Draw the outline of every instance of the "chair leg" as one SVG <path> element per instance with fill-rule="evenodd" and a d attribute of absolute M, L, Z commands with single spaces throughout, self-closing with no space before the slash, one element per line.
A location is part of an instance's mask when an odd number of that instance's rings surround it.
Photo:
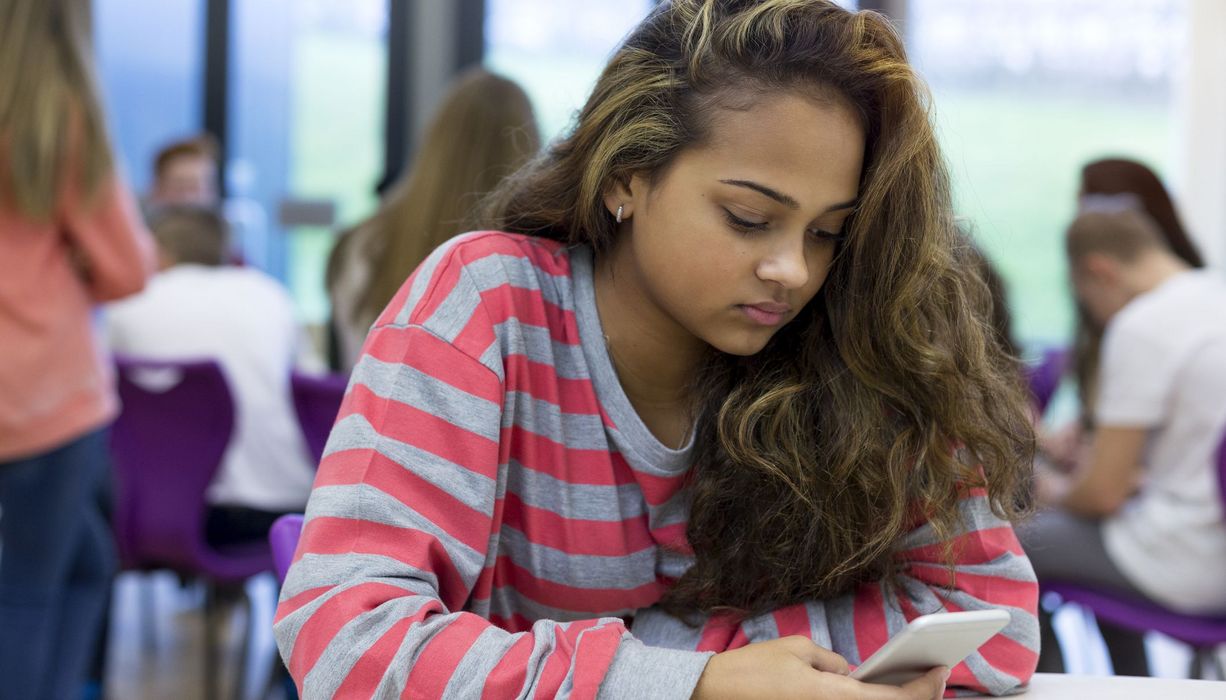
<path fill-rule="evenodd" d="M 203 627 L 204 642 L 203 675 L 204 696 L 206 700 L 219 700 L 218 675 L 218 650 L 219 642 L 218 627 L 220 606 L 217 599 L 217 592 L 214 584 L 206 581 Z"/>
<path fill-rule="evenodd" d="M 271 696 L 278 697 L 297 697 L 286 690 L 293 683 L 278 653 L 273 661 L 261 692 L 260 698 L 265 699 Z"/>
<path fill-rule="evenodd" d="M 142 637 L 141 645 L 146 655 L 152 655 L 158 647 L 157 631 L 158 625 L 156 602 L 157 587 L 155 578 L 150 572 L 133 572 L 137 579 L 137 584 L 139 625 Z"/>
<path fill-rule="evenodd" d="M 249 596 L 243 584 L 239 584 L 239 593 L 237 601 L 243 608 L 245 625 L 243 631 L 232 696 L 236 700 L 242 700 L 245 695 L 245 688 L 248 668 L 247 664 L 251 646 L 250 642 L 253 629 L 253 607 Z"/>
<path fill-rule="evenodd" d="M 1217 680 L 1226 680 L 1226 669 L 1222 668 L 1222 659 L 1217 653 L 1217 646 L 1197 646 L 1192 649 L 1192 660 L 1189 664 L 1188 677 L 1200 680 L 1215 680 L 1215 674 Z"/>
<path fill-rule="evenodd" d="M 1194 665 L 1198 667 L 1199 674 L 1191 677 L 1207 680 L 1213 680 L 1226 681 L 1226 665 L 1223 661 L 1223 653 L 1226 653 L 1226 645 L 1210 645 L 1195 649 Z"/>
<path fill-rule="evenodd" d="M 270 661 L 268 672 L 259 697 L 263 700 L 268 698 L 277 690 L 277 694 L 273 697 L 297 698 L 296 693 L 287 692 L 287 688 L 292 687 L 292 680 L 277 648 L 274 640 L 272 659 Z M 273 595 L 272 602 L 274 611 L 276 606 L 280 591 L 279 587 L 274 587 L 272 591 Z"/>

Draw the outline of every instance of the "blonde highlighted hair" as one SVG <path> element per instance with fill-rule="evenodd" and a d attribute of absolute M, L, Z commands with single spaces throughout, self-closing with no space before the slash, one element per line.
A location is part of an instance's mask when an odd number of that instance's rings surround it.
<path fill-rule="evenodd" d="M 21 213 L 34 220 L 50 220 L 64 187 L 72 187 L 88 200 L 113 168 L 113 158 L 90 56 L 88 0 L 6 0 L 0 4 L 0 194 Z"/>
<path fill-rule="evenodd" d="M 616 222 L 603 205 L 603 193 L 637 173 L 658 178 L 682 150 L 703 145 L 716 109 L 742 107 L 780 90 L 821 97 L 837 93 L 858 112 L 866 132 L 866 151 L 859 200 L 821 293 L 757 355 L 743 358 L 712 352 L 694 382 L 693 396 L 698 423 L 687 537 L 696 561 L 661 603 L 678 616 L 697 611 L 754 614 L 796 602 L 831 597 L 864 581 L 891 579 L 899 565 L 898 543 L 920 516 L 948 543 L 961 527 L 960 499 L 972 488 L 987 488 L 997 514 L 1014 519 L 1023 512 L 1034 440 L 1017 366 L 994 339 L 989 288 L 959 254 L 948 176 L 930 120 L 927 90 L 907 62 L 901 37 L 885 18 L 873 12 L 850 12 L 827 0 L 676 0 L 659 5 L 612 57 L 570 133 L 490 197 L 485 225 L 590 245 L 601 255 L 616 236 Z"/>

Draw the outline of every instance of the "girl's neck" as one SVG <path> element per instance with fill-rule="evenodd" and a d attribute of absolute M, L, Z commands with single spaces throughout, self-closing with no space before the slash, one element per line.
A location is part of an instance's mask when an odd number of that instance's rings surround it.
<path fill-rule="evenodd" d="M 597 259 L 593 269 L 596 303 L 610 357 L 624 391 L 641 417 L 663 442 L 670 444 L 648 420 L 653 416 L 675 428 L 662 431 L 674 436 L 678 424 L 689 425 L 692 381 L 705 350 L 705 344 L 680 327 L 649 300 L 634 270 L 629 266 L 618 262 L 620 256 L 610 253 Z M 669 420 L 668 416 L 679 416 L 678 420 Z"/>

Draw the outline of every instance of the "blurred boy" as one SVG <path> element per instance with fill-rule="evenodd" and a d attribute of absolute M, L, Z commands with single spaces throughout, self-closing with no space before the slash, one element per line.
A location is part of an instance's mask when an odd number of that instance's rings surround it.
<path fill-rule="evenodd" d="M 168 206 L 193 206 L 211 208 L 219 207 L 220 201 L 218 186 L 218 148 L 215 140 L 206 134 L 171 143 L 161 149 L 154 158 L 154 181 L 146 203 L 151 210 Z"/>
<path fill-rule="evenodd" d="M 1173 609 L 1190 613 L 1226 613 L 1226 533 L 1217 481 L 1217 449 L 1226 433 L 1226 282 L 1216 272 L 1193 269 L 1166 246 L 1155 222 L 1137 210 L 1083 212 L 1069 228 L 1066 243 L 1075 296 L 1095 322 L 1104 327 L 1094 438 L 1085 460 L 1071 475 L 1040 469 L 1037 482 L 1039 502 L 1050 507 L 1019 533 L 1040 579 L 1079 582 L 1145 597 Z M 1118 674 L 1146 675 L 1147 667 L 1141 638 L 1100 624 Z M 1039 670 L 1059 670 L 1059 651 L 1047 620 Z"/>
<path fill-rule="evenodd" d="M 142 294 L 106 308 L 106 321 L 112 348 L 118 353 L 154 359 L 179 360 L 205 357 L 217 360 L 226 376 L 235 405 L 235 428 L 220 470 L 209 489 L 208 540 L 216 545 L 263 539 L 276 516 L 288 512 L 302 512 L 315 475 L 291 403 L 289 380 L 300 335 L 289 295 L 277 281 L 256 269 L 221 265 L 228 243 L 225 223 L 216 213 L 205 209 L 173 207 L 161 210 L 150 224 L 160 249 L 161 271 Z"/>

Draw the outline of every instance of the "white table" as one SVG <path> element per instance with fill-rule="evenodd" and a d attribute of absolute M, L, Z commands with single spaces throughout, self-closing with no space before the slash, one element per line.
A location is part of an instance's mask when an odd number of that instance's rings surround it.
<path fill-rule="evenodd" d="M 1056 674 L 1035 674 L 1026 693 L 1020 697 L 1030 700 L 1226 700 L 1226 682 L 1157 678 L 1145 678 L 1110 676 L 1106 677 Z"/>

